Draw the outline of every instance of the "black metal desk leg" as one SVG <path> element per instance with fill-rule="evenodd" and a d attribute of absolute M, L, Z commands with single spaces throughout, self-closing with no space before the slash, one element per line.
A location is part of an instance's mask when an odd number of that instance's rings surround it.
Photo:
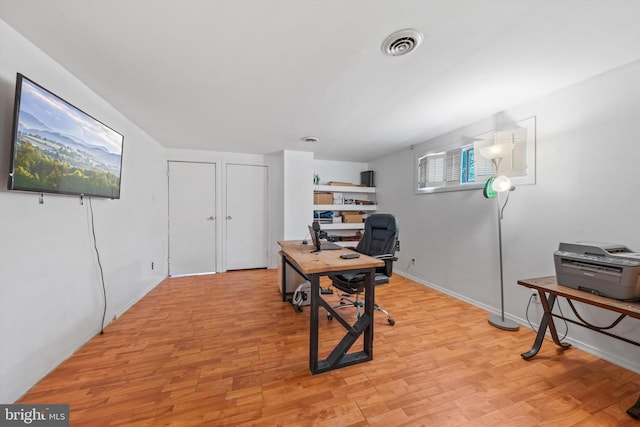
<path fill-rule="evenodd" d="M 374 311 L 375 299 L 374 295 L 375 291 L 374 276 L 375 272 L 369 271 L 365 275 L 365 283 L 367 283 L 365 290 L 364 302 L 365 302 L 364 312 L 371 320 L 364 331 L 363 351 L 372 359 L 373 357 L 373 343 Z"/>
<path fill-rule="evenodd" d="M 287 302 L 286 288 L 286 274 L 287 264 L 288 262 L 283 252 L 281 252 L 281 264 L 282 268 L 281 277 L 281 282 L 282 300 L 283 302 Z"/>
<path fill-rule="evenodd" d="M 314 374 L 318 373 L 318 362 L 319 320 L 320 290 L 319 284 L 320 280 L 319 275 L 314 274 L 309 277 L 311 287 L 310 304 L 310 344 L 309 365 L 310 371 Z"/>
<path fill-rule="evenodd" d="M 560 343 L 553 320 L 552 311 L 557 295 L 551 294 L 547 300 L 545 292 L 539 290 L 538 293 L 544 312 L 533 346 L 530 350 L 521 354 L 524 359 L 527 360 L 536 356 L 540 349 L 544 339 L 547 328 L 549 328 L 553 339 L 555 343 L 562 347 L 570 347 L 570 344 Z"/>
<path fill-rule="evenodd" d="M 557 295 L 551 295 L 548 302 L 545 297 L 545 293 L 541 291 L 538 291 L 540 295 L 540 300 L 543 307 L 544 311 L 550 313 L 548 327 L 552 338 L 555 343 L 559 346 L 565 348 L 570 347 L 570 344 L 562 343 L 559 338 L 557 332 L 553 318 L 552 312 L 553 306 Z"/>
<path fill-rule="evenodd" d="M 526 360 L 527 360 L 535 356 L 539 351 L 543 342 L 546 331 L 550 320 L 552 321 L 551 311 L 555 302 L 556 296 L 554 295 L 550 295 L 548 303 L 543 304 L 544 311 L 534 343 L 530 350 L 520 354 Z M 541 301 L 544 299 L 545 302 L 547 302 L 544 292 L 538 291 Z"/>

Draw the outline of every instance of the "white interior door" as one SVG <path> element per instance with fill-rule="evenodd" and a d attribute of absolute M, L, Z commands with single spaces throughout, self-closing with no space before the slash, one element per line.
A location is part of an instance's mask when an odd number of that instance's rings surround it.
<path fill-rule="evenodd" d="M 168 177 L 169 185 L 169 274 L 173 276 L 215 272 L 216 249 L 215 186 L 215 164 L 170 161 Z"/>
<path fill-rule="evenodd" d="M 226 212 L 225 217 L 226 237 L 226 265 L 229 270 L 260 268 L 267 268 L 267 211 L 266 207 L 267 199 L 267 166 L 227 164 L 226 169 Z"/>

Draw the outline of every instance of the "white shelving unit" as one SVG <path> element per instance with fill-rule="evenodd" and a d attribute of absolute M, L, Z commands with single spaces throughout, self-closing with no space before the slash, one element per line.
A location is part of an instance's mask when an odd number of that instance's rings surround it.
<path fill-rule="evenodd" d="M 333 185 L 317 185 L 314 189 L 314 193 L 343 193 L 344 198 L 353 198 L 359 194 L 366 195 L 369 201 L 369 195 L 375 195 L 376 187 L 345 186 Z M 368 205 L 346 204 L 314 204 L 314 211 L 352 211 L 373 212 L 377 210 L 377 205 L 367 204 Z M 321 223 L 321 229 L 327 231 L 335 231 L 339 232 L 338 234 L 348 235 L 348 232 L 356 232 L 364 229 L 364 223 Z M 358 243 L 355 241 L 346 241 L 336 243 L 348 246 L 354 246 Z"/>
<path fill-rule="evenodd" d="M 320 205 L 314 205 L 314 210 L 329 211 L 373 211 L 377 210 L 377 205 L 365 205 L 345 204 L 341 204 L 337 205 L 333 204 L 322 204 Z"/>
<path fill-rule="evenodd" d="M 331 192 L 354 193 L 364 193 L 375 194 L 376 188 L 374 187 L 350 186 L 326 185 L 316 185 L 314 191 L 319 192 Z"/>

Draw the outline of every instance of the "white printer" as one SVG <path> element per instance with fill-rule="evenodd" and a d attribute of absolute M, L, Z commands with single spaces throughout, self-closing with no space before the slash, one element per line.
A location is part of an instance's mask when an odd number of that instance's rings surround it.
<path fill-rule="evenodd" d="M 633 252 L 623 245 L 594 242 L 581 241 L 572 243 L 560 243 L 558 249 L 554 254 L 554 260 L 557 284 L 589 292 L 598 295 L 621 300 L 629 300 L 640 299 L 640 253 Z"/>

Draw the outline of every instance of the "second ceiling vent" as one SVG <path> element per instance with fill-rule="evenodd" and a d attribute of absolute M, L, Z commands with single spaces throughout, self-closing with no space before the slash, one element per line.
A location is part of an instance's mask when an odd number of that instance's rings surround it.
<path fill-rule="evenodd" d="M 393 33 L 386 38 L 382 44 L 381 48 L 383 53 L 390 56 L 402 56 L 412 51 L 419 46 L 423 39 L 423 36 L 421 32 L 415 29 L 402 29 Z"/>

